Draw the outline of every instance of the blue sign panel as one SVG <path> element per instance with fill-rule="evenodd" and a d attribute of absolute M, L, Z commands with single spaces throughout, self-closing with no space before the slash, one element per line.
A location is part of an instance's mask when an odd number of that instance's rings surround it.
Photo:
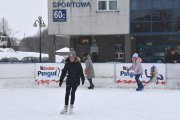
<path fill-rule="evenodd" d="M 61 10 L 57 9 L 59 10 L 53 10 L 53 21 L 56 22 L 66 22 L 67 19 L 65 18 L 67 17 L 66 10 Z"/>

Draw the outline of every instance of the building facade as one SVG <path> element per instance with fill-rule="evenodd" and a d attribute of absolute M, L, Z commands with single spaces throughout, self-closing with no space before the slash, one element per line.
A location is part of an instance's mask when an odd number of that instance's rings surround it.
<path fill-rule="evenodd" d="M 93 60 L 99 62 L 119 61 L 124 62 L 131 62 L 131 56 L 134 52 L 138 52 L 142 58 L 144 62 L 163 62 L 165 54 L 168 48 L 174 46 L 180 49 L 180 0 L 48 0 L 48 11 L 49 31 L 48 31 L 50 35 L 70 35 L 70 47 L 74 48 L 78 56 L 82 57 L 84 53 L 88 52 L 91 53 Z"/>

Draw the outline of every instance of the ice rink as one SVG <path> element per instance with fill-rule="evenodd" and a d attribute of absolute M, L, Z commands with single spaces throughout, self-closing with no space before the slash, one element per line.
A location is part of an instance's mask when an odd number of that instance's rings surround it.
<path fill-rule="evenodd" d="M 61 115 L 59 114 L 62 109 L 64 105 L 64 101 L 65 87 L 60 88 L 12 88 L 0 89 L 0 120 L 179 120 L 180 108 L 180 90 L 170 90 L 146 89 L 141 92 L 137 92 L 133 89 L 108 88 L 97 88 L 93 90 L 89 90 L 85 88 L 78 88 L 76 94 L 76 98 L 74 111 L 74 115 Z"/>

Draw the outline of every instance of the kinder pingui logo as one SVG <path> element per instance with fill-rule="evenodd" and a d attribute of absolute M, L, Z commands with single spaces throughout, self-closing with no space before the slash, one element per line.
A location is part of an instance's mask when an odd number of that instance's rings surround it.
<path fill-rule="evenodd" d="M 130 72 L 126 70 L 128 69 L 124 66 L 123 65 L 123 69 L 124 70 L 120 71 L 120 76 L 125 76 L 125 77 L 129 76 L 131 78 L 135 77 L 134 76 L 133 72 Z"/>
<path fill-rule="evenodd" d="M 60 69 L 58 67 L 46 66 L 40 66 L 40 70 L 37 71 L 37 75 L 40 77 L 47 77 L 58 76 L 59 78 L 60 73 Z"/>

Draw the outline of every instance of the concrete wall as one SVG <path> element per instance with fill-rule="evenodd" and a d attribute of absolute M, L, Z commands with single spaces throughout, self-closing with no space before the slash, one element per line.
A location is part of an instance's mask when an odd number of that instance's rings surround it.
<path fill-rule="evenodd" d="M 119 34 L 129 34 L 129 13 L 130 1 L 128 0 L 118 0 L 117 2 L 118 6 L 118 11 L 113 11 L 115 12 L 109 11 L 97 11 L 97 0 L 84 0 L 91 3 L 91 7 L 83 7 L 85 8 L 79 7 L 67 7 L 59 8 L 53 7 L 53 2 L 57 2 L 62 0 L 49 0 L 48 1 L 48 33 L 51 34 L 55 34 L 74 35 L 100 35 Z M 67 21 L 65 22 L 53 22 L 53 10 L 56 9 L 66 9 L 67 11 Z M 72 1 L 80 2 L 83 0 L 70 0 Z M 63 0 L 65 2 L 71 2 L 68 0 Z"/>
<path fill-rule="evenodd" d="M 35 82 L 35 68 L 36 64 L 0 64 L 0 88 L 13 87 L 37 87 L 36 83 Z M 109 87 L 116 86 L 116 84 L 115 79 L 116 81 L 115 74 L 115 63 L 94 63 L 94 67 L 96 76 L 95 80 L 94 78 L 93 80 L 96 86 L 100 87 L 102 86 Z M 166 67 L 166 77 L 167 75 L 166 81 L 166 85 L 162 88 L 173 89 L 180 89 L 180 64 L 167 64 Z M 86 86 L 90 85 L 89 84 L 86 80 L 85 85 Z M 83 68 L 86 67 L 84 66 L 86 65 L 82 64 Z"/>

